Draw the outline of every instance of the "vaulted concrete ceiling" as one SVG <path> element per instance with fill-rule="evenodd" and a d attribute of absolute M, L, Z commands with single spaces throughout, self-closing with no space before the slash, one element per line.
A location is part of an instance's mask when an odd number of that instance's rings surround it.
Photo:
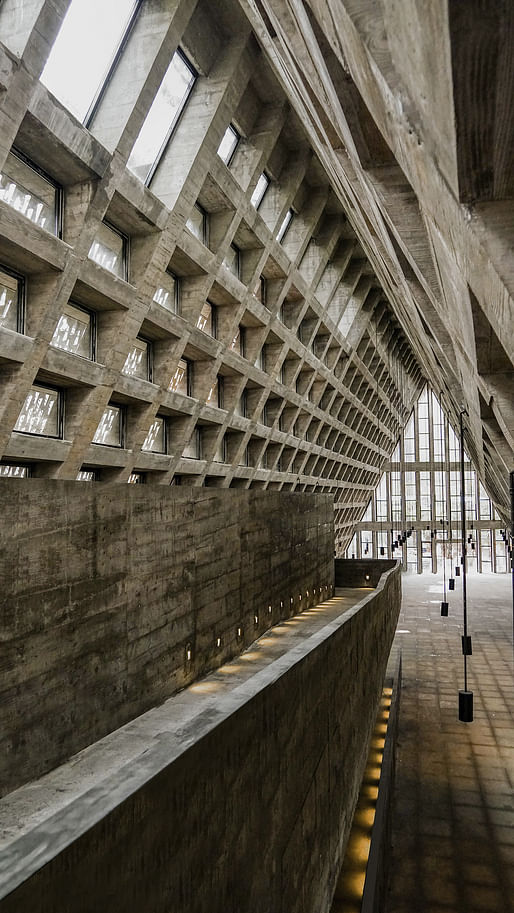
<path fill-rule="evenodd" d="M 239 0 L 321 159 L 331 177 L 353 227 L 382 284 L 391 305 L 434 389 L 441 392 L 443 403 L 455 422 L 462 407 L 467 410 L 467 447 L 498 509 L 507 519 L 508 472 L 514 468 L 514 256 L 514 4 L 498 0 L 354 0 Z"/>

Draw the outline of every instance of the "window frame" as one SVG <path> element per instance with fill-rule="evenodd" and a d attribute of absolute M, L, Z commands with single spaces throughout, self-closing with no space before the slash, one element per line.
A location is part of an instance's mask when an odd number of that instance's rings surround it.
<path fill-rule="evenodd" d="M 209 238 L 208 223 L 208 213 L 200 203 L 197 200 L 192 207 L 194 210 L 195 208 L 201 213 L 202 217 L 202 238 L 198 238 L 196 234 L 188 227 L 187 223 L 190 218 L 186 219 L 186 227 L 189 232 L 200 241 L 203 245 L 207 247 Z"/>
<path fill-rule="evenodd" d="M 127 482 L 129 484 L 146 484 L 147 479 L 146 476 L 146 472 L 141 471 L 137 470 L 132 470 L 129 475 Z"/>
<path fill-rule="evenodd" d="M 173 279 L 173 286 L 174 290 L 172 296 L 168 289 L 165 286 L 161 285 L 156 290 L 152 299 L 158 306 L 169 313 L 180 316 L 181 304 L 181 278 L 172 270 L 166 268 L 165 274 Z M 173 306 L 170 308 L 158 301 L 155 296 L 159 290 L 160 289 L 169 294 L 172 298 Z"/>
<path fill-rule="evenodd" d="M 163 424 L 163 428 L 164 450 L 159 450 L 143 449 L 143 445 L 141 445 L 141 453 L 151 453 L 169 455 L 170 451 L 169 443 L 170 425 L 169 416 L 157 413 L 154 418 L 152 423 L 158 420 L 162 420 Z M 148 434 L 150 429 L 148 429 L 147 436 Z"/>
<path fill-rule="evenodd" d="M 241 262 L 242 258 L 241 254 L 241 250 L 233 241 L 228 248 L 233 251 L 235 255 L 235 273 L 225 262 L 225 258 L 223 261 L 223 265 L 228 272 L 240 281 L 241 279 Z"/>
<path fill-rule="evenodd" d="M 79 353 L 73 352 L 60 346 L 53 345 L 50 341 L 51 347 L 60 351 L 63 351 L 89 361 L 96 362 L 96 355 L 97 341 L 96 337 L 97 331 L 97 315 L 95 311 L 80 304 L 70 298 L 66 304 L 89 315 L 90 319 L 89 348 L 89 356 L 84 356 Z M 61 312 L 59 319 L 63 316 L 63 312 Z"/>
<path fill-rule="evenodd" d="M 28 390 L 24 402 L 32 389 L 36 387 L 42 390 L 50 390 L 57 393 L 57 419 L 56 423 L 57 429 L 57 434 L 49 434 L 26 431 L 22 431 L 14 427 L 13 430 L 18 434 L 22 434 L 34 437 L 46 438 L 56 440 L 64 440 L 65 404 L 65 388 L 54 385 L 50 383 L 43 383 L 35 379 Z M 19 415 L 16 424 L 19 418 Z"/>
<path fill-rule="evenodd" d="M 144 186 L 149 187 L 162 158 L 166 151 L 173 134 L 176 129 L 186 107 L 199 76 L 198 72 L 185 53 L 179 45 L 170 59 L 170 65 L 175 53 L 179 55 L 191 73 L 191 79 L 188 88 L 180 106 L 175 114 L 165 138 L 151 167 L 146 178 L 143 182 Z M 159 91 L 162 80 L 155 94 Z"/>
<path fill-rule="evenodd" d="M 98 87 L 82 122 L 85 128 L 89 129 L 96 115 L 101 104 L 130 38 L 134 27 L 143 6 L 144 0 L 134 0 L 133 9 L 129 16 L 126 27 L 114 52 L 111 61 L 106 70 L 105 74 Z"/>
<path fill-rule="evenodd" d="M 122 252 L 123 274 L 121 276 L 106 267 L 101 265 L 88 254 L 88 259 L 111 275 L 125 282 L 129 283 L 130 267 L 130 236 L 126 234 L 107 219 L 105 218 L 98 223 L 99 226 L 103 224 L 109 229 L 120 237 L 122 241 Z M 90 250 L 96 240 L 96 233 L 91 244 Z"/>
<path fill-rule="evenodd" d="M 283 219 L 276 236 L 275 239 L 277 243 L 282 244 L 287 235 L 293 220 L 295 213 L 294 207 L 289 207 Z"/>
<path fill-rule="evenodd" d="M 217 324 L 217 306 L 210 299 L 206 299 L 203 305 L 196 323 L 196 328 L 206 335 L 214 339 L 218 339 L 217 333 L 218 329 Z M 198 326 L 198 321 L 202 315 L 202 311 L 206 304 L 210 307 L 210 316 L 211 332 L 208 332 L 204 329 Z"/>
<path fill-rule="evenodd" d="M 154 353 L 154 345 L 152 340 L 139 334 L 137 334 L 135 339 L 146 344 L 147 348 L 147 365 L 146 376 L 142 377 L 136 374 L 126 374 L 123 369 L 121 373 L 126 377 L 133 377 L 139 380 L 145 380 L 153 384 Z M 130 353 L 129 351 L 127 358 Z"/>
<path fill-rule="evenodd" d="M 127 422 L 127 405 L 116 402 L 109 401 L 103 410 L 102 415 L 95 431 L 95 434 L 106 410 L 109 408 L 115 408 L 119 410 L 120 414 L 119 438 L 120 442 L 119 444 L 111 444 L 92 440 L 91 443 L 100 446 L 104 446 L 116 449 L 125 449 L 126 444 Z"/>
<path fill-rule="evenodd" d="M 258 211 L 271 184 L 271 178 L 266 169 L 263 169 L 257 181 L 254 190 L 254 194 L 256 190 L 261 177 L 265 178 L 267 182 L 265 187 L 256 205 L 252 201 L 253 194 L 251 195 L 250 202 L 255 211 Z"/>
<path fill-rule="evenodd" d="M 28 478 L 32 477 L 32 471 L 33 469 L 32 464 L 25 464 L 13 462 L 9 460 L 0 460 L 0 470 L 2 467 L 13 468 L 18 468 L 26 470 L 26 475 L 18 476 L 10 476 L 6 474 L 2 474 L 0 471 L 0 478 Z"/>
<path fill-rule="evenodd" d="M 81 466 L 77 473 L 77 476 L 74 481 L 91 482 L 96 482 L 100 480 L 100 472 L 97 468 L 87 467 Z M 87 473 L 91 473 L 92 477 L 91 479 L 79 479 L 78 476 L 81 472 Z"/>
<path fill-rule="evenodd" d="M 242 138 L 240 131 L 238 131 L 232 121 L 228 124 L 221 141 L 218 147 L 217 154 L 221 160 L 229 169 Z M 219 154 L 219 149 L 226 135 L 229 130 L 231 130 L 235 137 L 235 144 L 232 149 L 228 158 L 229 159 L 225 159 Z"/>
<path fill-rule="evenodd" d="M 25 327 L 26 305 L 26 277 L 14 270 L 0 263 L 0 272 L 4 273 L 17 281 L 18 285 L 17 292 L 16 331 L 12 331 L 24 335 Z M 10 328 L 1 326 L 0 329 L 8 329 Z"/>
<path fill-rule="evenodd" d="M 41 177 L 54 188 L 55 194 L 55 232 L 47 232 L 62 240 L 63 236 L 64 196 L 63 186 L 52 177 L 40 166 L 27 156 L 13 144 L 8 153 L 19 159 L 23 164 Z M 32 222 L 36 227 L 43 231 L 47 230 Z"/>
<path fill-rule="evenodd" d="M 260 284 L 260 298 L 257 298 L 263 306 L 267 308 L 268 307 L 267 302 L 267 280 L 265 276 L 261 274 L 259 278 Z"/>
<path fill-rule="evenodd" d="M 217 374 L 217 407 L 220 409 L 224 409 L 224 379 L 223 375 Z"/>

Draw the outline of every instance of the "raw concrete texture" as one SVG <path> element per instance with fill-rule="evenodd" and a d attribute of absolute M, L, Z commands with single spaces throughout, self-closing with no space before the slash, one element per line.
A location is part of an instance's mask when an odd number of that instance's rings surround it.
<path fill-rule="evenodd" d="M 361 587 L 376 586 L 384 572 L 394 567 L 396 562 L 394 560 L 380 559 L 335 559 L 335 587 Z"/>
<path fill-rule="evenodd" d="M 81 484 L 61 481 L 1 479 L 0 484 L 0 511 L 11 522 L 0 530 L 2 649 L 0 680 L 0 727 L 3 737 L 0 783 L 2 794 L 48 770 L 87 745 L 170 696 L 175 691 L 242 650 L 273 623 L 318 600 L 320 589 L 333 584 L 333 514 L 331 498 L 325 495 L 142 486 Z"/>
<path fill-rule="evenodd" d="M 362 590 L 363 598 L 351 590 L 352 599 L 337 599 L 288 621 L 260 639 L 244 664 L 242 656 L 142 718 L 120 732 L 121 761 L 113 772 L 118 732 L 105 740 L 106 773 L 94 786 L 21 835 L 3 853 L 4 885 L 9 881 L 11 893 L 0 902 L 0 913 L 88 913 L 92 910 L 163 913 L 227 913 L 325 913 L 329 908 L 361 781 L 400 605 L 399 567 L 388 570 L 374 591 Z M 142 738 L 139 752 L 127 762 L 126 747 L 131 735 Z M 13 808 L 15 793 L 4 801 Z M 32 786 L 18 792 L 35 794 Z M 70 782 L 71 764 L 63 788 Z"/>

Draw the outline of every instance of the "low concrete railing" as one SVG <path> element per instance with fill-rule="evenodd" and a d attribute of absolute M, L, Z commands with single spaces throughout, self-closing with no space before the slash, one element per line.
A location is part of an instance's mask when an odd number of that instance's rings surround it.
<path fill-rule="evenodd" d="M 382 574 L 386 571 L 394 567 L 399 562 L 389 559 L 336 559 L 334 560 L 335 576 L 335 587 L 367 587 L 371 586 L 376 587 Z"/>
<path fill-rule="evenodd" d="M 148 732 L 137 753 L 127 765 L 122 730 L 120 768 L 63 806 L 55 815 L 21 834 L 0 854 L 0 884 L 4 884 L 0 913 L 88 913 L 95 910 L 123 913 L 130 909 L 160 913 L 227 913 L 324 913 L 328 911 L 349 833 L 382 691 L 387 662 L 400 608 L 400 569 L 395 566 L 382 575 L 375 590 L 306 639 L 295 636 L 294 647 L 223 696 L 213 695 L 204 711 L 177 724 L 166 717 L 168 704 L 159 709 L 157 730 Z"/>

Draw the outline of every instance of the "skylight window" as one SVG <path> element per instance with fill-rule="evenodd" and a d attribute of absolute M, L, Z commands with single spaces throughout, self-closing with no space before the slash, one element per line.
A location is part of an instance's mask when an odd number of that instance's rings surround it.
<path fill-rule="evenodd" d="M 97 429 L 93 438 L 93 443 L 102 444 L 109 446 L 122 447 L 124 442 L 124 427 L 125 413 L 123 407 L 112 404 L 109 404 L 105 409 Z"/>
<path fill-rule="evenodd" d="M 51 345 L 88 359 L 94 358 L 94 334 L 95 326 L 94 315 L 85 309 L 69 302 L 64 307 L 51 340 Z"/>
<path fill-rule="evenodd" d="M 250 201 L 252 205 L 256 209 L 258 209 L 270 184 L 270 179 L 264 171 L 260 176 L 258 180 Z"/>
<path fill-rule="evenodd" d="M 63 396 L 60 390 L 38 384 L 34 384 L 27 395 L 23 406 L 14 428 L 14 431 L 50 437 L 62 438 L 62 428 Z"/>
<path fill-rule="evenodd" d="M 24 281 L 22 277 L 8 271 L 0 267 L 0 325 L 6 328 L 14 331 L 23 332 Z"/>
<path fill-rule="evenodd" d="M 234 154 L 240 139 L 240 135 L 233 125 L 230 124 L 227 128 L 219 147 L 217 153 L 226 165 L 229 166 Z"/>
<path fill-rule="evenodd" d="M 88 257 L 98 264 L 126 281 L 128 277 L 128 238 L 108 223 L 102 222 L 98 227 L 96 235 L 89 252 Z"/>
<path fill-rule="evenodd" d="M 196 73 L 181 51 L 177 50 L 174 55 L 153 101 L 127 163 L 129 168 L 145 183 L 149 183 L 177 123 L 196 79 Z"/>
<path fill-rule="evenodd" d="M 112 0 L 108 3 L 103 0 L 72 0 L 41 76 L 41 81 L 81 122 L 87 121 L 116 65 L 124 43 L 143 0 Z"/>
<path fill-rule="evenodd" d="M 283 241 L 293 219 L 294 211 L 290 208 L 287 212 L 280 227 L 276 237 L 276 240 L 280 243 Z"/>
<path fill-rule="evenodd" d="M 62 195 L 61 188 L 45 173 L 18 152 L 10 151 L 0 174 L 0 199 L 17 211 L 43 229 L 59 236 L 61 232 L 61 209 Z"/>
<path fill-rule="evenodd" d="M 143 451 L 162 453 L 165 453 L 167 449 L 166 445 L 167 441 L 166 426 L 166 419 L 163 417 L 157 416 L 151 425 L 142 447 Z"/>

